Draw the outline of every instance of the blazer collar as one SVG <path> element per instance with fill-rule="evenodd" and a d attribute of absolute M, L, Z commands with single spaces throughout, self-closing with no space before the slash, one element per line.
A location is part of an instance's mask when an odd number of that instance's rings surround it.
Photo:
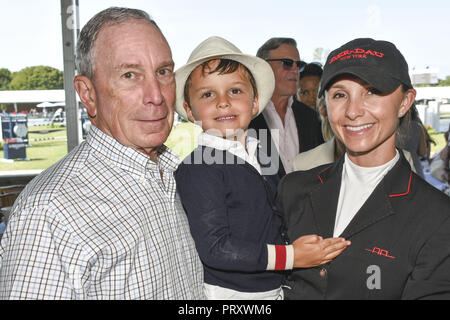
<path fill-rule="evenodd" d="M 395 213 L 392 202 L 407 196 L 412 192 L 411 187 L 413 175 L 411 169 L 402 152 L 400 152 L 400 159 L 378 185 L 360 209 L 340 236 L 348 238 L 369 226 Z M 337 206 L 338 204 L 344 160 L 342 156 L 338 161 L 323 170 L 318 175 L 319 184 L 317 188 L 311 192 L 311 198 L 313 206 L 316 223 L 321 236 L 326 237 L 332 237 L 334 229 Z"/>
<path fill-rule="evenodd" d="M 319 182 L 317 186 L 310 194 L 312 206 L 313 206 L 314 216 L 319 235 L 325 238 L 332 237 L 335 223 L 336 210 L 338 203 L 342 172 L 343 168 L 344 158 L 342 157 L 333 164 L 326 166 L 316 175 Z"/>

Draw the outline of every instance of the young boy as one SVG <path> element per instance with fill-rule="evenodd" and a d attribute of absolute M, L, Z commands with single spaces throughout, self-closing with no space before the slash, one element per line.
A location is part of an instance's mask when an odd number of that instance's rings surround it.
<path fill-rule="evenodd" d="M 274 89 L 274 76 L 271 68 L 263 59 L 243 54 L 232 44 L 222 38 L 212 37 L 201 43 L 192 53 L 187 64 L 176 71 L 177 91 L 176 111 L 183 117 L 201 124 L 204 131 L 199 135 L 199 145 L 180 165 L 175 175 L 180 196 L 188 216 L 191 231 L 204 266 L 205 294 L 210 299 L 276 299 L 284 297 L 281 287 L 285 273 L 280 270 L 289 270 L 295 267 L 310 267 L 326 263 L 342 252 L 349 243 L 343 239 L 323 239 L 316 235 L 301 237 L 290 246 L 284 230 L 282 214 L 275 199 L 278 181 L 277 170 L 272 170 L 274 174 L 266 174 L 266 167 L 261 165 L 258 159 L 261 155 L 257 140 L 248 136 L 247 129 L 251 119 L 260 113 L 271 97 Z"/>

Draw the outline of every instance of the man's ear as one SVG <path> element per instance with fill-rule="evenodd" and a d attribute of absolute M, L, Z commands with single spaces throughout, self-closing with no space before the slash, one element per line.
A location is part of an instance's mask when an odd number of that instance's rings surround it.
<path fill-rule="evenodd" d="M 87 110 L 90 119 L 93 124 L 95 124 L 95 119 L 97 115 L 97 111 L 96 96 L 95 88 L 92 82 L 88 77 L 80 75 L 76 75 L 74 79 L 74 86 L 83 104 Z"/>
<path fill-rule="evenodd" d="M 196 119 L 194 117 L 192 113 L 192 110 L 188 103 L 185 100 L 183 103 L 183 106 L 185 110 L 189 120 L 193 123 L 195 123 Z"/>

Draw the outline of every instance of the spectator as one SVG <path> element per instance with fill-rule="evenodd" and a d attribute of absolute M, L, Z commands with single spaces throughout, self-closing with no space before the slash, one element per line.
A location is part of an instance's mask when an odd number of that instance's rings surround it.
<path fill-rule="evenodd" d="M 269 62 L 275 76 L 275 89 L 270 101 L 262 113 L 251 122 L 250 128 L 255 129 L 257 137 L 261 142 L 266 154 L 272 159 L 272 163 L 279 165 L 278 173 L 280 177 L 293 171 L 293 160 L 298 153 L 307 151 L 324 142 L 322 137 L 320 120 L 317 112 L 295 98 L 298 89 L 299 75 L 299 70 L 305 63 L 301 61 L 295 40 L 291 38 L 271 38 L 258 50 L 257 56 Z"/>
<path fill-rule="evenodd" d="M 450 168 L 449 154 L 450 150 L 450 142 L 449 138 L 450 130 L 450 125 L 448 131 L 444 135 L 446 144 L 440 152 L 434 156 L 430 164 L 430 170 L 433 177 L 437 179 L 441 182 L 449 184 L 450 180 L 449 174 Z"/>
<path fill-rule="evenodd" d="M 312 62 L 305 65 L 303 69 L 300 73 L 300 80 L 298 94 L 298 100 L 304 103 L 312 108 L 316 110 L 318 109 L 317 104 L 317 95 L 319 87 L 320 80 L 323 72 L 321 64 L 317 62 Z"/>

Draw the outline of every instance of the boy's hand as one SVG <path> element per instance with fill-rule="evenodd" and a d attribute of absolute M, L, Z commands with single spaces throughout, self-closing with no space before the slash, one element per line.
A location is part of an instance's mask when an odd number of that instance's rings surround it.
<path fill-rule="evenodd" d="M 307 268 L 325 264 L 329 262 L 345 250 L 346 247 L 352 243 L 342 238 L 333 238 L 323 239 L 322 237 L 315 235 L 307 235 L 299 238 L 293 242 L 294 252 L 294 268 Z"/>

